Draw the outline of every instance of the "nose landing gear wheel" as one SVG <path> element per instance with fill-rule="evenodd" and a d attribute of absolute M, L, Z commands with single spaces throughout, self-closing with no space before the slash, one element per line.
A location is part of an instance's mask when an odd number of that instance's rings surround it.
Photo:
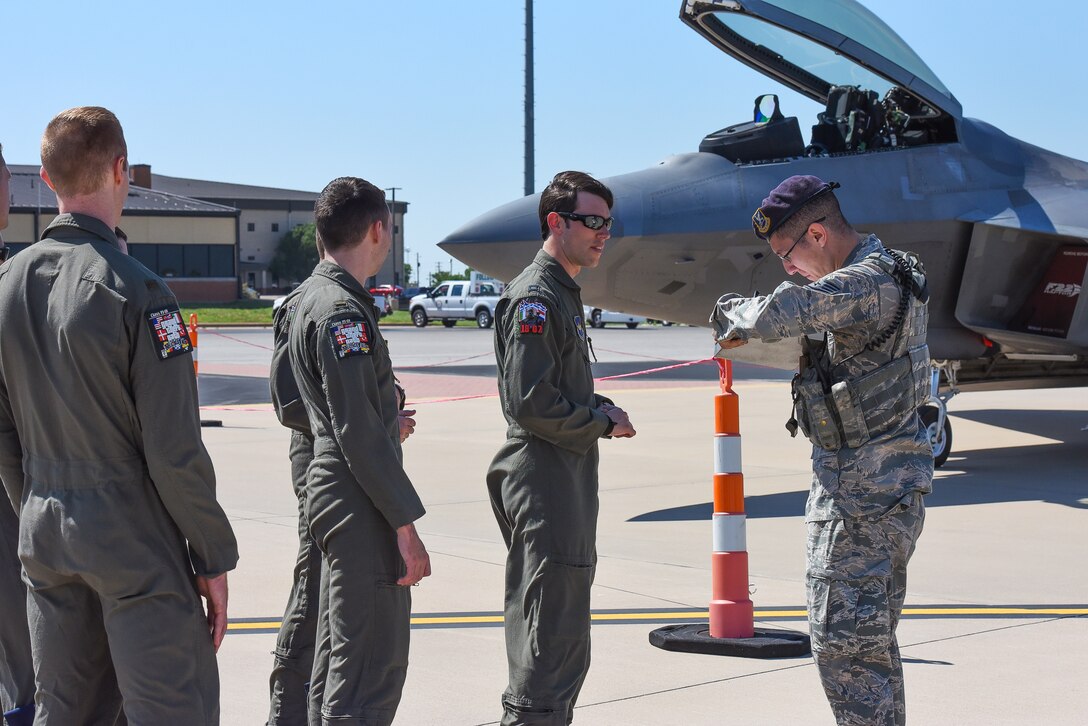
<path fill-rule="evenodd" d="M 926 428 L 933 451 L 934 464 L 935 468 L 941 467 L 947 460 L 951 450 L 952 442 L 952 430 L 949 418 L 946 414 L 942 427 L 938 428 L 939 411 L 935 406 L 923 406 L 919 412 L 921 418 L 922 426 Z"/>

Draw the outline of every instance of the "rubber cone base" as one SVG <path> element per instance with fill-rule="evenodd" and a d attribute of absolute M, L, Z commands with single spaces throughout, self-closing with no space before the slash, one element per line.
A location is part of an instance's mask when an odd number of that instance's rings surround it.
<path fill-rule="evenodd" d="M 810 640 L 807 634 L 794 631 L 756 628 L 752 638 L 714 638 L 709 635 L 709 624 L 671 624 L 649 633 L 650 645 L 669 651 L 764 659 L 797 657 L 810 655 Z"/>

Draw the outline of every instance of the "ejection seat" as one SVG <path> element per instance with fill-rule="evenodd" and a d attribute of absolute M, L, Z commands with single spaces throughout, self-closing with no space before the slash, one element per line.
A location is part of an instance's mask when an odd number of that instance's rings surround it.
<path fill-rule="evenodd" d="M 766 94 L 755 98 L 753 120 L 721 129 L 706 136 L 699 145 L 699 151 L 717 154 L 735 163 L 741 163 L 778 160 L 804 156 L 805 148 L 796 117 L 784 117 L 779 108 L 779 100 L 776 94 Z"/>

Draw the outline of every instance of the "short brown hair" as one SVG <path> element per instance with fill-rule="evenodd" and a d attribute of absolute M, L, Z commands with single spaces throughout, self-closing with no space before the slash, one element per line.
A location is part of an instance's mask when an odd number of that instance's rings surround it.
<path fill-rule="evenodd" d="M 542 193 L 538 210 L 542 239 L 547 239 L 549 232 L 547 222 L 547 215 L 552 212 L 574 212 L 577 204 L 577 196 L 579 192 L 590 193 L 603 199 L 611 210 L 614 201 L 612 193 L 607 186 L 586 173 L 577 171 L 565 171 L 557 174 Z"/>
<path fill-rule="evenodd" d="M 127 148 L 121 124 L 113 113 L 102 107 L 76 107 L 62 112 L 52 119 L 44 132 L 41 144 L 42 163 L 58 195 L 65 197 L 92 194 L 101 188 L 107 171 L 119 157 L 127 157 Z"/>
<path fill-rule="evenodd" d="M 317 244 L 319 250 L 323 249 L 332 252 L 352 247 L 360 242 L 374 223 L 380 221 L 391 224 L 389 208 L 386 203 L 384 192 L 366 180 L 354 177 L 340 177 L 330 182 L 317 197 L 314 208 Z"/>

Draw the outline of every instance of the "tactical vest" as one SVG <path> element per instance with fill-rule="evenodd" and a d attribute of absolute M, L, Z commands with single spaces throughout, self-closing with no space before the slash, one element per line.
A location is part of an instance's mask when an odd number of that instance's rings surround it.
<path fill-rule="evenodd" d="M 804 337 L 802 346 L 804 351 L 799 372 L 793 379 L 794 416 L 786 425 L 794 436 L 798 427 L 815 446 L 831 451 L 846 447 L 857 448 L 877 437 L 899 427 L 930 398 L 930 365 L 926 334 L 928 319 L 926 277 L 920 261 L 912 254 L 903 255 L 885 248 L 867 256 L 861 263 L 874 264 L 895 279 L 901 290 L 901 300 L 895 319 L 852 358 L 872 358 L 874 367 L 857 376 L 836 376 L 828 349 L 827 336 L 820 342 Z"/>

